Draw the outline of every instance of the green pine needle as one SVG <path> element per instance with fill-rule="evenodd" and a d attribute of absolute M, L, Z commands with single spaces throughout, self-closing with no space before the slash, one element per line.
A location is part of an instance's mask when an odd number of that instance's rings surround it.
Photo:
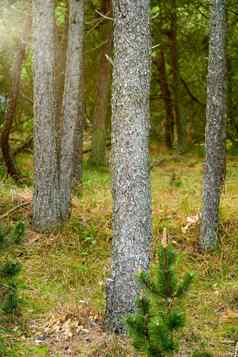
<path fill-rule="evenodd" d="M 25 232 L 25 224 L 22 222 L 18 222 L 15 226 L 13 232 L 11 233 L 11 237 L 12 241 L 16 244 L 21 244 L 24 238 Z"/>
<path fill-rule="evenodd" d="M 136 299 L 136 312 L 128 317 L 126 321 L 129 336 L 132 338 L 133 346 L 138 352 L 142 352 L 151 357 L 164 357 L 174 352 L 179 350 L 179 344 L 175 332 L 185 325 L 185 314 L 183 310 L 180 306 L 180 299 L 185 295 L 189 288 L 193 279 L 193 273 L 187 273 L 182 281 L 178 285 L 177 274 L 175 270 L 177 260 L 177 256 L 171 244 L 164 247 L 161 245 L 159 249 L 159 262 L 155 272 L 155 277 L 152 277 L 148 272 L 143 272 L 137 277 L 139 285 L 141 288 L 140 296 Z"/>
<path fill-rule="evenodd" d="M 10 262 L 6 262 L 3 267 L 2 267 L 0 271 L 1 271 L 1 275 L 6 278 L 7 277 L 13 277 L 20 273 L 21 269 L 21 264 L 17 262 L 13 262 L 9 261 Z"/>

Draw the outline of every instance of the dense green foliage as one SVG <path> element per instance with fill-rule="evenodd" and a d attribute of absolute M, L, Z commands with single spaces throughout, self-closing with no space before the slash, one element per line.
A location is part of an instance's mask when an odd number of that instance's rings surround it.
<path fill-rule="evenodd" d="M 156 357 L 170 355 L 173 351 L 177 351 L 179 346 L 178 339 L 176 339 L 176 332 L 185 325 L 185 315 L 180 303 L 181 298 L 185 295 L 189 288 L 193 278 L 193 273 L 187 273 L 182 280 L 178 280 L 175 268 L 176 266 L 177 256 L 171 244 L 160 245 L 159 250 L 159 261 L 156 267 L 154 277 L 143 271 L 139 276 L 139 282 L 143 290 L 140 294 L 136 303 L 137 312 L 127 318 L 128 333 L 132 338 L 134 347 L 137 351 L 144 352 L 149 356 Z"/>

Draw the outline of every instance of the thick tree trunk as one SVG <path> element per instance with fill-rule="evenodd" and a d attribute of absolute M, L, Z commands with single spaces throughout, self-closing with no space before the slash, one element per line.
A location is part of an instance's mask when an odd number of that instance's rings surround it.
<path fill-rule="evenodd" d="M 19 40 L 19 44 L 16 52 L 16 56 L 13 67 L 12 72 L 12 82 L 8 102 L 4 118 L 4 124 L 2 129 L 1 140 L 1 146 L 3 157 L 4 162 L 7 170 L 7 174 L 17 180 L 20 178 L 20 174 L 15 164 L 11 151 L 9 144 L 9 140 L 10 134 L 12 127 L 16 114 L 17 107 L 17 103 L 19 95 L 21 78 L 21 71 L 22 67 L 25 57 L 27 42 L 28 37 L 29 37 L 31 21 L 31 16 L 27 15 L 23 32 L 22 36 Z"/>
<path fill-rule="evenodd" d="M 69 216 L 70 212 L 71 193 L 74 170 L 74 160 L 75 146 L 78 145 L 78 137 L 82 135 L 81 131 L 77 128 L 82 128 L 82 124 L 83 119 L 82 115 L 81 96 L 82 96 L 81 89 L 81 75 L 83 56 L 83 38 L 84 16 L 84 0 L 69 0 L 69 23 L 68 44 L 66 66 L 65 85 L 63 105 L 63 124 L 61 148 L 61 168 L 60 173 L 61 181 L 61 211 L 63 219 L 65 219 Z"/>
<path fill-rule="evenodd" d="M 208 73 L 207 94 L 207 112 L 206 135 L 206 157 L 204 183 L 202 224 L 201 229 L 200 245 L 203 250 L 207 250 L 215 247 L 217 243 L 219 218 L 219 205 L 222 185 L 224 184 L 225 166 L 225 124 L 226 106 L 225 102 L 226 90 L 225 86 L 226 78 L 225 33 L 226 35 L 225 12 L 225 0 L 213 0 L 210 23 L 210 34 L 209 57 Z"/>
<path fill-rule="evenodd" d="M 94 118 L 92 140 L 92 147 L 91 160 L 92 164 L 98 167 L 105 165 L 106 145 L 106 127 L 108 107 L 109 92 L 110 88 L 111 80 L 111 65 L 105 55 L 111 55 L 112 43 L 112 22 L 109 20 L 105 20 L 106 22 L 101 26 L 102 36 L 102 40 L 106 41 L 105 45 L 102 47 L 100 55 L 100 63 L 98 81 L 97 83 L 96 100 Z M 105 14 L 110 15 L 111 11 L 111 0 L 104 0 L 101 12 Z"/>
<path fill-rule="evenodd" d="M 165 142 L 168 149 L 171 149 L 173 146 L 173 127 L 174 119 L 173 108 L 173 104 L 171 94 L 168 83 L 167 78 L 165 63 L 165 57 L 163 48 L 161 45 L 159 58 L 158 62 L 159 76 L 159 80 L 161 93 L 164 103 L 166 115 L 165 126 Z"/>
<path fill-rule="evenodd" d="M 108 281 L 107 290 L 107 324 L 110 329 L 119 333 L 124 331 L 123 317 L 135 309 L 135 298 L 139 290 L 136 280 L 135 274 L 139 271 L 148 269 L 149 261 L 149 246 L 151 238 L 151 204 L 149 174 L 148 166 L 149 106 L 150 78 L 150 55 L 149 0 L 113 0 L 114 24 L 114 56 L 112 97 L 112 155 L 113 191 L 113 230 L 112 275 Z"/>
<path fill-rule="evenodd" d="M 50 231 L 54 229 L 61 223 L 60 200 L 59 171 L 57 156 L 56 119 L 56 106 L 55 83 L 54 71 L 55 67 L 55 49 L 54 26 L 54 0 L 33 0 L 33 60 L 34 82 L 34 174 L 33 215 L 33 225 L 34 229 L 41 232 Z"/>

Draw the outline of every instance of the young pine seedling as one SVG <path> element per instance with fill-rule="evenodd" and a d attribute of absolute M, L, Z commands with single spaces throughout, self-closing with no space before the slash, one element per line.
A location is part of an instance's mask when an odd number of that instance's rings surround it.
<path fill-rule="evenodd" d="M 143 272 L 138 276 L 139 283 L 142 288 L 136 302 L 136 312 L 127 317 L 126 322 L 128 333 L 132 339 L 134 347 L 136 351 L 145 353 L 148 357 L 158 357 L 171 356 L 174 352 L 179 350 L 179 341 L 175 333 L 185 325 L 185 313 L 181 305 L 181 300 L 186 294 L 190 286 L 193 279 L 193 273 L 187 273 L 182 280 L 178 280 L 175 269 L 177 260 L 177 256 L 172 246 L 167 240 L 166 229 L 159 247 L 159 262 L 155 270 L 155 275 L 153 278 L 149 273 Z"/>

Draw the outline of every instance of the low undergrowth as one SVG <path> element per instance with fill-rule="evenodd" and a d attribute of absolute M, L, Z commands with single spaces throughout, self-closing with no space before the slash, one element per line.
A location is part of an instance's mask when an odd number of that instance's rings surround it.
<path fill-rule="evenodd" d="M 8 228 L 19 220 L 24 220 L 28 226 L 24 247 L 18 258 L 23 267 L 21 277 L 25 285 L 21 292 L 22 304 L 20 318 L 4 328 L 4 337 L 7 349 L 2 356 L 20 357 L 57 356 L 133 356 L 133 350 L 129 339 L 110 335 L 104 330 L 103 319 L 105 304 L 105 283 L 110 271 L 111 239 L 111 198 L 110 175 L 108 171 L 98 172 L 89 168 L 85 168 L 83 192 L 76 190 L 71 219 L 60 233 L 53 235 L 43 235 L 34 233 L 31 229 L 31 209 L 29 204 L 2 219 L 1 224 Z M 221 242 L 219 248 L 214 253 L 202 255 L 199 251 L 197 245 L 199 230 L 199 212 L 201 203 L 202 167 L 202 160 L 189 154 L 175 161 L 168 156 L 160 165 L 152 168 L 152 186 L 154 238 L 151 249 L 152 264 L 155 263 L 155 252 L 158 246 L 158 238 L 165 227 L 169 233 L 169 238 L 179 255 L 179 274 L 189 271 L 195 272 L 196 276 L 191 289 L 183 302 L 187 315 L 187 322 L 182 334 L 184 356 L 191 356 L 193 352 L 200 353 L 206 351 L 216 356 L 233 352 L 238 339 L 238 276 L 238 221 L 237 216 L 238 194 L 238 163 L 228 159 L 227 180 L 222 198 L 221 211 L 222 223 L 220 229 Z M 4 178 L 1 183 L 0 198 L 0 216 L 16 205 L 13 196 L 25 190 Z"/>

